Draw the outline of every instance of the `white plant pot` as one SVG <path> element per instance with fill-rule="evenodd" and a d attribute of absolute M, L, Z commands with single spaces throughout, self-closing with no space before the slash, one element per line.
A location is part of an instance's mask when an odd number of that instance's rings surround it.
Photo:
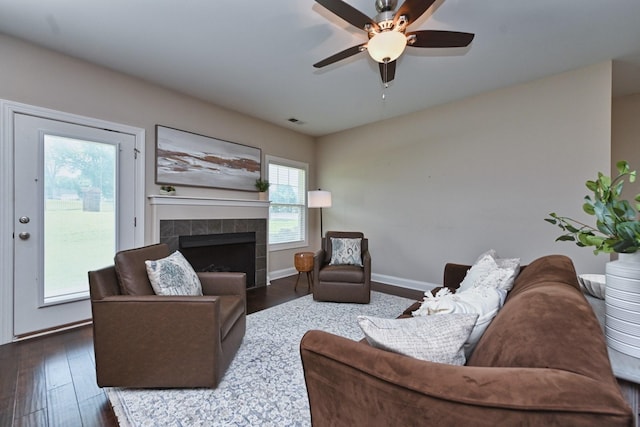
<path fill-rule="evenodd" d="M 605 334 L 608 346 L 622 353 L 635 357 L 640 359 L 640 251 L 632 254 L 619 254 L 619 260 L 607 263 L 606 270 L 605 317 Z"/>

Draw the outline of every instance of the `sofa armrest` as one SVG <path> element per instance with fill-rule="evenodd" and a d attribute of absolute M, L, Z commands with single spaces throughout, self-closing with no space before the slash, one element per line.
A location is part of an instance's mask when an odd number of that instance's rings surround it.
<path fill-rule="evenodd" d="M 461 283 L 465 277 L 467 272 L 471 267 L 470 265 L 457 264 L 453 263 L 447 263 L 444 269 L 443 282 L 443 286 L 454 290 L 458 289 Z"/>
<path fill-rule="evenodd" d="M 603 383 L 587 377 L 560 370 L 532 368 L 498 368 L 455 366 L 423 361 L 374 348 L 362 342 L 357 342 L 321 331 L 308 331 L 302 339 L 300 348 L 311 411 L 313 425 L 427 425 L 452 426 L 469 425 L 484 426 L 507 425 L 609 425 L 632 426 L 631 412 L 613 383 Z"/>
<path fill-rule="evenodd" d="M 221 353 L 220 322 L 220 302 L 218 296 L 130 296 L 123 295 L 106 297 L 92 302 L 94 345 L 98 386 L 169 387 L 185 378 L 211 377 L 217 355 Z"/>
<path fill-rule="evenodd" d="M 203 293 L 205 295 L 246 295 L 246 273 L 236 272 L 198 272 L 198 276 L 201 282 Z"/>

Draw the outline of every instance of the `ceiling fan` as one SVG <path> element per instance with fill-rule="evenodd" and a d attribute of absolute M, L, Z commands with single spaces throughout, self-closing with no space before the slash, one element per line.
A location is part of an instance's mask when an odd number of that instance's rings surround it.
<path fill-rule="evenodd" d="M 382 81 L 386 85 L 395 78 L 396 59 L 403 53 L 406 46 L 425 48 L 440 48 L 465 47 L 469 45 L 474 38 L 474 34 L 462 32 L 433 30 L 423 30 L 406 32 L 408 26 L 420 17 L 437 0 L 406 0 L 395 13 L 398 0 L 375 0 L 375 6 L 378 13 L 373 19 L 341 0 L 315 0 L 320 4 L 344 20 L 367 33 L 369 41 L 341 51 L 313 65 L 318 69 L 352 56 L 366 50 L 373 59 L 378 62 Z"/>

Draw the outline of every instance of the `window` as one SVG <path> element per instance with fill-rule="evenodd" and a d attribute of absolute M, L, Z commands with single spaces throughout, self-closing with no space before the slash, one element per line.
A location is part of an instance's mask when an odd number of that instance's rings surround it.
<path fill-rule="evenodd" d="M 270 209 L 269 224 L 269 244 L 271 249 L 284 249 L 307 246 L 306 219 L 306 200 L 307 176 L 308 164 L 267 156 L 269 188 Z"/>

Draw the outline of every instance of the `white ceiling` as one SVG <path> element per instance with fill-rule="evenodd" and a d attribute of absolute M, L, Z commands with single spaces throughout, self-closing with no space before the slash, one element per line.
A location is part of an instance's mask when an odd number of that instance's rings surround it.
<path fill-rule="evenodd" d="M 211 102 L 221 106 L 314 136 L 318 136 L 427 108 L 439 104 L 614 58 L 614 95 L 636 93 L 640 87 L 640 0 L 440 0 L 421 18 L 410 26 L 408 30 L 439 29 L 476 33 L 470 48 L 444 50 L 409 48 L 398 61 L 395 80 L 385 91 L 376 65 L 366 52 L 319 70 L 312 67 L 314 63 L 346 48 L 366 41 L 366 35 L 311 0 L 0 0 L 0 32 L 26 40 Z M 375 16 L 374 0 L 345 0 L 370 17 Z M 293 116 L 303 124 L 291 124 L 286 120 Z"/>

